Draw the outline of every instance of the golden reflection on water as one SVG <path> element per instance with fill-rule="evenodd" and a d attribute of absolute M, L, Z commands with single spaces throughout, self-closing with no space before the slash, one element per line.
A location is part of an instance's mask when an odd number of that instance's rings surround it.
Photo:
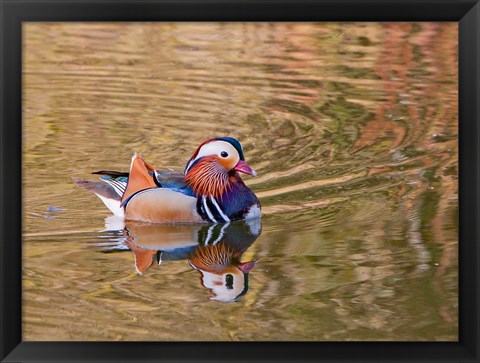
<path fill-rule="evenodd" d="M 24 27 L 23 78 L 23 183 L 24 189 L 23 340 L 457 340 L 458 266 L 457 23 L 26 23 Z M 205 277 L 195 252 L 201 253 L 206 237 L 192 226 L 154 232 L 150 248 L 144 244 L 149 231 L 141 230 L 128 239 L 122 226 L 111 227 L 108 212 L 98 199 L 73 185 L 70 177 L 87 177 L 95 169 L 126 170 L 134 150 L 160 168 L 181 170 L 199 143 L 211 136 L 230 135 L 242 141 L 248 163 L 260 174 L 244 180 L 260 197 L 264 213 L 260 235 L 252 241 L 239 234 L 246 247 L 232 253 L 220 239 L 210 252 L 235 268 L 248 261 L 248 291 L 233 302 L 215 300 L 214 278 Z M 192 250 L 172 249 L 160 244 L 169 238 L 174 242 L 178 233 L 191 236 L 182 240 Z M 151 266 L 144 270 L 135 263 L 137 257 Z M 163 254 L 164 261 L 155 269 L 156 257 Z"/>

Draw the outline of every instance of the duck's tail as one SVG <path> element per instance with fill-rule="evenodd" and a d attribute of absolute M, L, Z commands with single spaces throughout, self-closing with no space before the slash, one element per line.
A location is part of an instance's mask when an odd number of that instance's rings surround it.
<path fill-rule="evenodd" d="M 80 178 L 72 178 L 73 181 L 79 186 L 96 194 L 114 215 L 124 217 L 124 208 L 121 207 L 121 200 L 126 188 L 128 179 L 125 177 L 118 177 L 104 176 L 98 181 L 92 181 Z"/>

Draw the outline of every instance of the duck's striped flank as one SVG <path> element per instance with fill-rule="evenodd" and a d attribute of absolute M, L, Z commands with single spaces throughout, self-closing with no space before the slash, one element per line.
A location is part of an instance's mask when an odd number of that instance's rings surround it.
<path fill-rule="evenodd" d="M 101 178 L 101 180 L 111 186 L 115 192 L 119 197 L 122 197 L 125 191 L 127 184 L 127 182 L 121 181 L 111 178 L 107 179 Z"/>

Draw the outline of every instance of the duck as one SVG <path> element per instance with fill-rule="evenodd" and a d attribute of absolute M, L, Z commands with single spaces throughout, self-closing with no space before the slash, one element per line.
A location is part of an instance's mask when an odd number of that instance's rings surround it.
<path fill-rule="evenodd" d="M 131 161 L 129 172 L 123 172 L 102 170 L 91 173 L 100 175 L 100 180 L 94 181 L 81 178 L 72 178 L 77 185 L 97 195 L 114 215 L 126 220 L 150 223 L 227 223 L 232 221 L 256 218 L 261 217 L 261 203 L 255 194 L 242 180 L 240 173 L 256 176 L 256 172 L 246 163 L 243 148 L 239 141 L 231 136 L 211 138 L 201 143 L 187 162 L 184 172 L 172 170 L 159 170 L 147 162 L 134 151 Z"/>

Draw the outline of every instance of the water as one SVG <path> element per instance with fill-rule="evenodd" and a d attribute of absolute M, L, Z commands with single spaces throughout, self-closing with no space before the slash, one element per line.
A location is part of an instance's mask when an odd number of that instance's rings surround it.
<path fill-rule="evenodd" d="M 24 25 L 23 230 L 23 340 L 276 340 L 342 341 L 347 340 L 458 340 L 458 278 L 457 23 L 240 23 L 31 23 Z M 71 177 L 96 178 L 89 172 L 100 169 L 127 170 L 134 150 L 158 168 L 180 170 L 201 141 L 219 135 L 232 135 L 242 141 L 247 161 L 259 175 L 243 178 L 261 200 L 264 214 L 261 221 L 235 223 L 227 227 L 189 226 L 176 227 L 127 225 L 125 231 L 96 197 L 72 184 Z M 204 255 L 209 253 L 224 262 L 217 266 Z M 214 282 L 228 275 L 230 288 Z M 233 302 L 226 302 L 239 293 L 244 294 Z M 246 280 L 241 268 L 250 271 Z"/>

